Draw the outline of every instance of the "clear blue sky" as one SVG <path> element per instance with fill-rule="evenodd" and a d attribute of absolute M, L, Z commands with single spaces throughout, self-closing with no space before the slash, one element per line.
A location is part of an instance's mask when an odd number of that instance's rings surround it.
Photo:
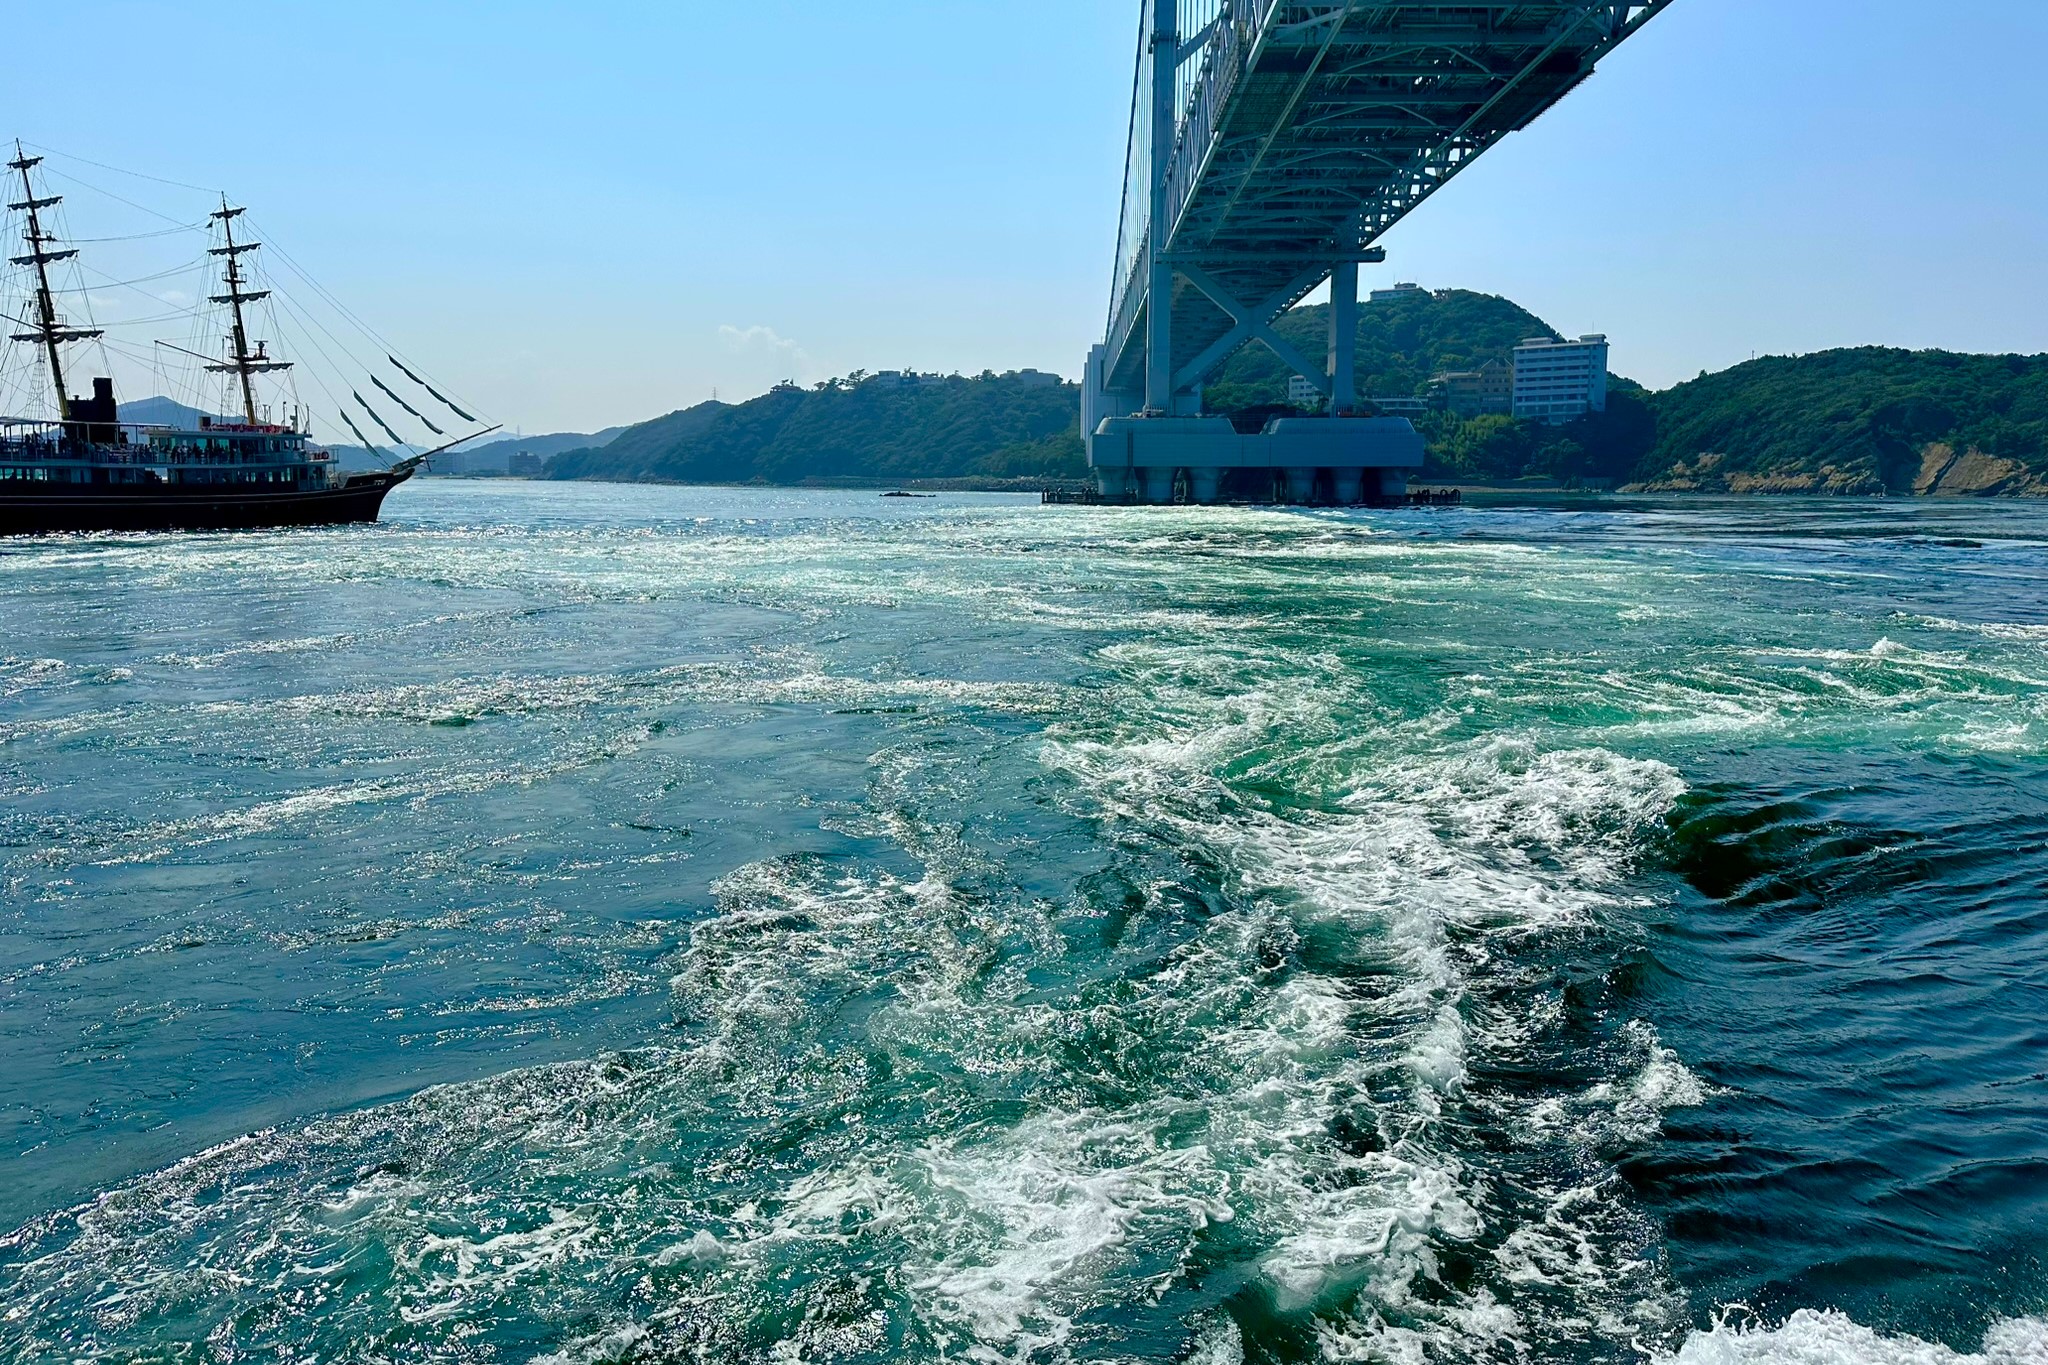
<path fill-rule="evenodd" d="M 535 432 L 637 420 L 710 396 L 745 397 L 784 375 L 807 381 L 860 368 L 1046 368 L 1072 374 L 1100 330 L 1114 243 L 1136 0 L 596 3 L 125 3 L 74 1 L 12 10 L 0 130 L 80 156 L 232 191 L 329 289 L 493 416 Z M 1905 0 L 1681 0 L 1559 109 L 1485 158 L 1387 239 L 1392 259 L 1367 285 L 1406 279 L 1506 293 L 1568 332 L 1609 332 L 1616 369 L 1660 386 L 1751 355 L 1871 342 L 1978 350 L 2048 351 L 2048 103 L 2041 99 L 2048 5 L 2022 0 L 1943 6 Z M 176 216 L 200 210 L 190 191 L 100 175 L 98 183 Z M 59 184 L 81 237 L 99 209 L 89 192 Z"/>

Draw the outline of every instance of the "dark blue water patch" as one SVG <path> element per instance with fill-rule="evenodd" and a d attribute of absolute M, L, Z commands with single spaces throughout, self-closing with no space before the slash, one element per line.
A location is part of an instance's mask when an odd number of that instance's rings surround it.
<path fill-rule="evenodd" d="M 866 777 L 859 764 L 835 761 L 873 721 L 748 714 L 715 707 L 615 758 L 574 766 L 507 789 L 420 794 L 397 788 L 344 810 L 348 839 L 330 843 L 298 819 L 191 848 L 169 837 L 161 854 L 112 829 L 101 851 L 126 856 L 102 866 L 14 866 L 0 946 L 0 985 L 10 1000 L 0 1032 L 11 1095 L 0 1107 L 0 1148 L 9 1155 L 0 1218 L 18 1218 L 235 1135 L 301 1115 L 380 1101 L 431 1085 L 636 1042 L 658 1031 L 668 1016 L 666 961 L 709 898 L 708 884 L 768 846 L 831 851 L 847 841 L 819 828 L 812 802 L 857 797 Z M 756 802 L 737 812 L 717 792 L 743 772 Z M 603 898 L 585 891 L 601 875 Z"/>
<path fill-rule="evenodd" d="M 1962 620 L 2048 625 L 2048 593 L 2043 593 L 2042 564 L 2048 545 L 2048 506 L 2032 500 L 1983 502 L 1957 499 L 1804 499 L 1615 497 L 1544 500 L 1517 495 L 1502 505 L 1482 495 L 1477 506 L 1390 514 L 1389 524 L 1404 534 L 1601 550 L 1625 558 L 1674 555 L 1701 560 L 1730 575 L 1720 588 L 1742 592 L 1744 579 L 1825 581 L 1840 606 L 1865 609 L 1875 624 L 1908 607 L 1911 615 L 1928 614 Z M 1774 595 L 1766 582 L 1750 590 L 1760 598 Z"/>
<path fill-rule="evenodd" d="M 626 674 L 607 698 L 552 720 L 550 707 L 455 706 L 473 725 L 433 726 L 440 704 L 279 721 L 259 704 L 227 735 L 209 725 L 197 750 L 116 721 L 113 735 L 36 734 L 9 747 L 16 770 L 67 774 L 66 811 L 35 785 L 0 798 L 0 845 L 9 891 L 0 918 L 0 1062 L 11 1080 L 0 1106 L 0 1220 L 21 1219 L 233 1136 L 305 1115 L 379 1102 L 429 1086 L 639 1043 L 669 1027 L 671 959 L 723 874 L 765 855 L 851 856 L 881 842 L 838 827 L 833 811 L 859 808 L 872 779 L 871 756 L 911 737 L 939 749 L 949 723 L 976 730 L 976 744 L 1036 725 L 920 703 L 872 708 L 714 699 Z M 521 680 L 538 695 L 550 678 Z"/>
<path fill-rule="evenodd" d="M 1703 1107 L 1672 1115 L 1662 1140 L 1624 1164 L 1625 1175 L 1666 1225 L 1670 1258 L 1702 1314 L 1729 1301 L 1750 1304 L 1774 1319 L 1802 1306 L 1835 1305 L 1867 1325 L 1973 1348 L 1992 1321 L 2037 1311 L 2048 1286 L 2039 1251 L 2048 1230 L 2048 797 L 2035 760 L 1890 753 L 1793 754 L 1746 755 L 1744 780 L 1699 788 L 1671 816 L 1674 909 L 1653 935 L 1654 952 L 1668 971 L 1645 980 L 1643 1002 L 1667 1040 L 1718 1090 Z"/>

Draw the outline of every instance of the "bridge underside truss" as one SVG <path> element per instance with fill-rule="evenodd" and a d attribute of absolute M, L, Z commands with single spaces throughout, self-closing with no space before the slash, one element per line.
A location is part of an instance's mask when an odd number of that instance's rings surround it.
<path fill-rule="evenodd" d="M 1163 360 L 1173 394 L 1191 389 L 1246 341 L 1276 342 L 1267 324 L 1339 270 L 1377 257 L 1376 240 L 1502 137 L 1526 126 L 1589 76 L 1599 60 L 1671 3 L 1333 3 L 1329 0 L 1152 0 L 1143 37 L 1118 273 L 1097 381 L 1105 391 L 1148 394 L 1157 408 Z M 1328 387 L 1323 365 L 1283 352 L 1286 363 Z M 1166 328 L 1154 325 L 1152 294 L 1167 285 Z M 1146 119 L 1146 80 L 1159 81 Z M 1175 67 L 1167 83 L 1153 55 Z M 1154 145 L 1153 124 L 1169 132 Z"/>

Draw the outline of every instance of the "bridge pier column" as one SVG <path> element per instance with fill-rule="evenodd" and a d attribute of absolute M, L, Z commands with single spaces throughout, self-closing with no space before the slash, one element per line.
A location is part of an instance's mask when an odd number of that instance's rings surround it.
<path fill-rule="evenodd" d="M 1155 259 L 1150 268 L 1147 303 L 1145 405 L 1146 410 L 1164 414 L 1171 412 L 1173 392 L 1172 319 L 1173 266 Z"/>
<path fill-rule="evenodd" d="M 1381 498 L 1406 502 L 1408 495 L 1408 470 L 1388 467 L 1378 471 L 1378 493 Z"/>
<path fill-rule="evenodd" d="M 1149 504 L 1162 505 L 1171 502 L 1176 471 L 1172 466 L 1148 466 L 1139 467 L 1141 501 Z"/>
<path fill-rule="evenodd" d="M 1332 384 L 1328 410 L 1333 414 L 1347 414 L 1356 411 L 1355 358 L 1358 293 L 1358 265 L 1356 261 L 1341 261 L 1333 267 L 1330 279 L 1328 374 Z"/>
<path fill-rule="evenodd" d="M 1346 468 L 1340 467 L 1332 469 L 1333 501 L 1339 505 L 1359 505 L 1367 499 L 1368 471 L 1361 467 Z M 1378 491 L 1375 483 L 1372 491 Z"/>
<path fill-rule="evenodd" d="M 1189 470 L 1190 501 L 1203 505 L 1213 504 L 1218 501 L 1224 469 L 1216 467 L 1196 467 Z"/>
<path fill-rule="evenodd" d="M 1303 506 L 1313 501 L 1316 469 L 1312 467 L 1290 467 L 1283 471 L 1286 502 Z"/>
<path fill-rule="evenodd" d="M 1146 410 L 1166 414 L 1172 411 L 1174 380 L 1172 348 L 1172 299 L 1175 270 L 1165 258 L 1168 221 L 1167 184 L 1170 172 L 1177 120 L 1176 99 L 1179 45 L 1177 2 L 1153 3 L 1152 31 L 1146 38 L 1150 48 L 1152 117 L 1148 174 L 1148 262 Z"/>

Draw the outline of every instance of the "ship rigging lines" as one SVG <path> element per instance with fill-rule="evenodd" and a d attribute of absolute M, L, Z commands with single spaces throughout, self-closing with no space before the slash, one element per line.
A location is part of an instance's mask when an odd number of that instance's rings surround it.
<path fill-rule="evenodd" d="M 132 406 L 137 421 L 188 420 L 200 414 L 302 425 L 321 441 L 354 444 L 385 463 L 444 443 L 449 433 L 441 408 L 465 425 L 482 427 L 475 404 L 450 398 L 451 388 L 365 322 L 243 211 L 200 186 L 22 143 L 20 174 L 62 183 L 11 195 L 0 231 L 11 245 L 0 268 L 0 310 L 29 342 L 0 348 L 0 417 L 52 421 L 62 418 L 55 379 L 61 373 L 67 393 L 81 392 L 94 374 L 113 377 L 126 417 Z M 184 193 L 173 202 L 161 190 L 137 200 L 79 172 L 88 167 Z M 93 235 L 73 235 L 67 196 L 89 202 Z M 366 437 L 349 409 L 355 403 L 386 434 L 397 456 Z M 361 398 L 368 388 L 383 393 L 392 405 L 380 413 Z"/>

